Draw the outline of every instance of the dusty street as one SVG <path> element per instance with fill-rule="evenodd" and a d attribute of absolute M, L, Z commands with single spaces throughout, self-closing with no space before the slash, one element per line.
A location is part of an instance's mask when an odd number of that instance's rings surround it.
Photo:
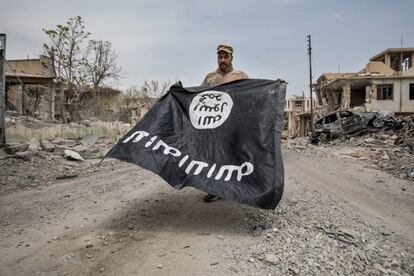
<path fill-rule="evenodd" d="M 0 275 L 284 275 L 288 274 L 301 275 L 414 275 L 414 183 L 365 166 L 363 161 L 352 158 L 322 157 L 290 151 L 284 153 L 285 171 L 285 195 L 275 211 L 264 211 L 224 200 L 208 204 L 202 202 L 203 193 L 194 189 L 174 190 L 157 176 L 138 167 L 112 160 L 106 160 L 99 170 L 74 179 L 60 181 L 44 187 L 4 192 L 0 197 Z"/>

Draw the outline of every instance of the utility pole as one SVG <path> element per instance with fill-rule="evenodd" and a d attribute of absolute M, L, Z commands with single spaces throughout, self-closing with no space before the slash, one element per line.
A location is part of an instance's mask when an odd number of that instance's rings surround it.
<path fill-rule="evenodd" d="M 312 63 L 311 56 L 312 52 L 311 41 L 311 35 L 308 35 L 307 37 L 308 47 L 309 63 L 309 80 L 310 98 L 310 105 L 311 121 L 311 125 L 310 130 L 313 131 L 313 94 L 312 75 Z"/>
<path fill-rule="evenodd" d="M 6 142 L 6 137 L 5 110 L 5 68 L 4 64 L 6 53 L 6 34 L 0 34 L 0 147 L 4 146 Z"/>

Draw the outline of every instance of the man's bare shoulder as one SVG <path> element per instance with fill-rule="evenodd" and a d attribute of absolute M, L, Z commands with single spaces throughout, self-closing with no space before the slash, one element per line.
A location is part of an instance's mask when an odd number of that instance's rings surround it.
<path fill-rule="evenodd" d="M 247 79 L 249 78 L 247 74 L 241 70 L 235 69 L 232 71 L 232 75 L 234 75 L 240 78 L 241 79 Z"/>
<path fill-rule="evenodd" d="M 208 73 L 204 79 L 201 85 L 210 85 L 212 84 L 213 80 L 217 74 L 217 72 L 215 71 Z"/>
<path fill-rule="evenodd" d="M 213 71 L 209 73 L 206 75 L 206 78 L 210 78 L 216 76 L 218 74 L 217 71 Z"/>

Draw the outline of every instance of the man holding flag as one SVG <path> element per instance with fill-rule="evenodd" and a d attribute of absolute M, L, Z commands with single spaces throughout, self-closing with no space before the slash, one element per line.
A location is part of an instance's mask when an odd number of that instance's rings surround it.
<path fill-rule="evenodd" d="M 208 74 L 203 81 L 201 85 L 216 86 L 229 82 L 236 81 L 234 80 L 248 79 L 248 75 L 242 71 L 234 69 L 232 65 L 233 57 L 233 50 L 232 46 L 227 45 L 223 44 L 219 44 L 217 48 L 217 58 L 218 66 L 217 70 Z M 213 202 L 221 198 L 211 194 L 208 194 L 203 198 L 204 202 Z"/>
<path fill-rule="evenodd" d="M 208 193 L 205 200 L 210 202 L 218 198 L 223 198 L 265 209 L 274 209 L 282 197 L 284 185 L 284 173 L 281 149 L 281 131 L 283 120 L 286 83 L 279 80 L 249 79 L 245 73 L 232 68 L 233 49 L 226 45 L 219 45 L 217 50 L 219 68 L 206 76 L 202 86 L 184 88 L 180 81 L 171 86 L 169 90 L 123 138 L 108 152 L 107 156 L 115 158 L 138 165 L 159 175 L 170 185 L 177 189 L 192 187 Z"/>

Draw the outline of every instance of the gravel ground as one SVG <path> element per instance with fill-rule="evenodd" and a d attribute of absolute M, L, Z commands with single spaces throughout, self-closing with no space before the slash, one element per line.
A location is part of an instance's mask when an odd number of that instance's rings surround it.
<path fill-rule="evenodd" d="M 276 210 L 264 211 L 224 200 L 208 204 L 202 202 L 203 193 L 194 189 L 174 190 L 157 176 L 136 166 L 109 160 L 90 172 L 73 179 L 67 179 L 37 189 L 29 186 L 22 190 L 15 189 L 0 193 L 0 275 L 292 275 L 414 275 L 414 260 L 414 189 L 411 182 L 369 167 L 368 161 L 334 153 L 305 150 L 291 150 L 284 153 L 286 185 L 284 197 Z"/>

